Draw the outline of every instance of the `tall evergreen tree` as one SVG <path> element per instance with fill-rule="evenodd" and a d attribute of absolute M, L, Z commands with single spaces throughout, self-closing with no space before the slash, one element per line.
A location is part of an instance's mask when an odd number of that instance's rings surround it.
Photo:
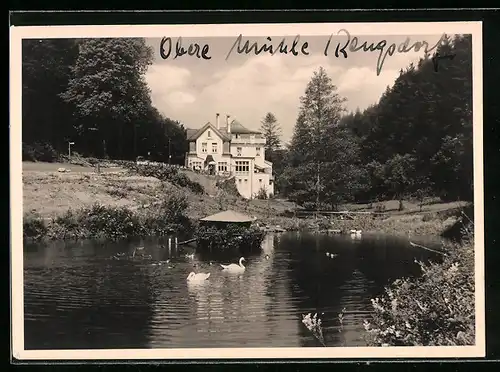
<path fill-rule="evenodd" d="M 280 148 L 281 140 L 280 141 L 281 133 L 281 127 L 278 122 L 274 114 L 269 111 L 261 122 L 261 130 L 266 140 L 265 151 L 266 149 L 266 154 L 271 154 Z"/>
<path fill-rule="evenodd" d="M 338 150 L 335 137 L 340 132 L 339 122 L 344 109 L 345 99 L 338 95 L 337 88 L 333 83 L 322 66 L 313 75 L 306 88 L 305 93 L 300 99 L 301 104 L 289 152 L 290 165 L 291 169 L 287 170 L 291 192 L 291 197 L 302 203 L 308 202 L 313 204 L 317 210 L 327 201 L 321 198 L 327 195 L 325 192 L 328 181 L 321 176 L 331 167 Z"/>

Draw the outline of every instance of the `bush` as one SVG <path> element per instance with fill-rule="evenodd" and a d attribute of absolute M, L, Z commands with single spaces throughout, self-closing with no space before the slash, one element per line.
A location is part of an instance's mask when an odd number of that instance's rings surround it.
<path fill-rule="evenodd" d="M 233 177 L 231 177 L 226 179 L 220 180 L 216 182 L 216 187 L 217 187 L 224 191 L 229 195 L 235 196 L 239 198 L 241 197 L 241 196 L 237 188 L 236 181 L 235 183 L 236 179 Z"/>
<path fill-rule="evenodd" d="M 257 193 L 256 196 L 257 199 L 267 200 L 268 199 L 268 195 L 266 189 L 262 187 L 261 187 Z"/>
<path fill-rule="evenodd" d="M 368 340 L 371 345 L 439 346 L 473 345 L 475 337 L 474 284 L 474 252 L 472 235 L 464 246 L 455 246 L 441 263 L 420 264 L 422 271 L 422 276 L 418 278 L 396 280 L 392 285 L 386 288 L 386 292 L 384 296 L 372 300 L 374 314 L 371 322 L 365 321 L 365 328 L 368 332 Z"/>
<path fill-rule="evenodd" d="M 38 240 L 44 237 L 47 233 L 48 229 L 41 216 L 36 213 L 30 213 L 23 217 L 23 238 L 25 239 Z"/>
<path fill-rule="evenodd" d="M 52 239 L 105 239 L 116 240 L 151 235 L 161 236 L 180 231 L 189 232 L 192 228 L 191 222 L 185 214 L 188 204 L 185 196 L 178 194 L 167 195 L 160 205 L 153 206 L 142 212 L 138 213 L 124 207 L 116 207 L 104 206 L 97 204 L 74 211 L 70 210 L 54 219 L 48 227 L 42 221 L 29 217 L 25 218 L 25 238 L 30 238 L 47 236 Z"/>
<path fill-rule="evenodd" d="M 212 248 L 216 248 L 220 250 L 239 249 L 245 249 L 252 250 L 260 247 L 266 233 L 255 227 L 244 227 L 236 225 L 228 225 L 226 228 L 204 225 L 198 227 L 195 236 L 200 247 L 211 249 Z"/>
<path fill-rule="evenodd" d="M 180 187 L 184 187 L 189 189 L 193 192 L 199 194 L 203 194 L 205 191 L 202 185 L 197 182 L 193 181 L 187 176 L 179 171 L 176 167 L 164 164 L 157 164 L 139 165 L 127 162 L 121 164 L 125 167 L 132 173 L 147 177 L 154 177 L 162 181 L 167 181 Z"/>
<path fill-rule="evenodd" d="M 32 144 L 22 143 L 22 161 L 32 161 L 53 162 L 58 161 L 59 155 L 55 149 L 50 144 L 46 143 L 36 143 Z"/>

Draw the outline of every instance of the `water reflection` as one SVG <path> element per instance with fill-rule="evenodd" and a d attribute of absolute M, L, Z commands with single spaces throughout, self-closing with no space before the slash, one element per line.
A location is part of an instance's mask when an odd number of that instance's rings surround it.
<path fill-rule="evenodd" d="M 411 246 L 406 241 L 378 236 L 364 236 L 359 240 L 344 236 L 330 236 L 299 233 L 267 235 L 261 253 L 246 257 L 246 271 L 235 274 L 223 271 L 219 264 L 237 262 L 240 256 L 231 252 L 196 254 L 194 247 L 168 245 L 168 239 L 150 239 L 109 244 L 92 242 L 67 243 L 55 242 L 47 246 L 25 246 L 25 348 L 127 348 L 150 347 L 278 347 L 319 346 L 301 322 L 303 314 L 310 312 L 322 313 L 326 343 L 333 346 L 364 345 L 363 321 L 371 310 L 370 299 L 382 293 L 384 285 L 396 278 L 419 273 L 414 259 L 428 259 L 431 253 Z M 191 271 L 212 274 L 203 284 L 188 284 L 187 277 Z M 342 330 L 337 317 L 342 310 L 346 310 Z M 328 257 L 326 252 L 334 254 L 334 258 Z"/>

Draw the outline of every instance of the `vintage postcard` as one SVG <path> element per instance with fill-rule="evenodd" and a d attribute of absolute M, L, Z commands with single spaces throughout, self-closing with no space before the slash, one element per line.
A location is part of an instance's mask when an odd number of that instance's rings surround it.
<path fill-rule="evenodd" d="M 480 22 L 346 23 L 10 27 L 10 98 L 12 321 L 13 357 L 19 360 L 148 359 L 160 360 L 259 359 L 473 358 L 485 356 L 482 130 L 482 30 Z"/>

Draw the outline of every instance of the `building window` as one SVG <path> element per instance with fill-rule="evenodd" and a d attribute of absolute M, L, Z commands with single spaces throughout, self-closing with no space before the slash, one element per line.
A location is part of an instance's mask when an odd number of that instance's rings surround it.
<path fill-rule="evenodd" d="M 235 138 L 238 139 L 240 138 L 240 135 L 239 134 L 235 134 Z"/>
<path fill-rule="evenodd" d="M 273 181 L 271 180 L 269 180 L 269 185 L 272 185 L 273 183 Z"/>
<path fill-rule="evenodd" d="M 244 179 L 245 182 L 249 181 L 247 180 L 249 179 Z"/>
<path fill-rule="evenodd" d="M 235 165 L 236 165 L 235 169 L 237 174 L 248 174 L 249 172 L 249 161 L 236 161 Z"/>
<path fill-rule="evenodd" d="M 239 183 L 243 182 L 242 181 L 242 179 L 238 179 Z"/>
<path fill-rule="evenodd" d="M 207 132 L 207 137 L 210 138 L 211 138 L 211 132 L 209 129 Z"/>
<path fill-rule="evenodd" d="M 262 179 L 259 179 L 259 183 L 262 183 Z"/>
<path fill-rule="evenodd" d="M 237 156 L 241 156 L 242 154 L 242 147 L 237 147 Z"/>
<path fill-rule="evenodd" d="M 219 162 L 218 165 L 218 171 L 221 172 L 227 172 L 227 162 Z"/>
<path fill-rule="evenodd" d="M 207 153 L 207 143 L 202 143 L 202 153 Z"/>
<path fill-rule="evenodd" d="M 217 153 L 217 143 L 212 143 L 212 153 Z"/>
<path fill-rule="evenodd" d="M 260 157 L 261 149 L 260 147 L 256 147 L 256 156 L 259 157 Z"/>

